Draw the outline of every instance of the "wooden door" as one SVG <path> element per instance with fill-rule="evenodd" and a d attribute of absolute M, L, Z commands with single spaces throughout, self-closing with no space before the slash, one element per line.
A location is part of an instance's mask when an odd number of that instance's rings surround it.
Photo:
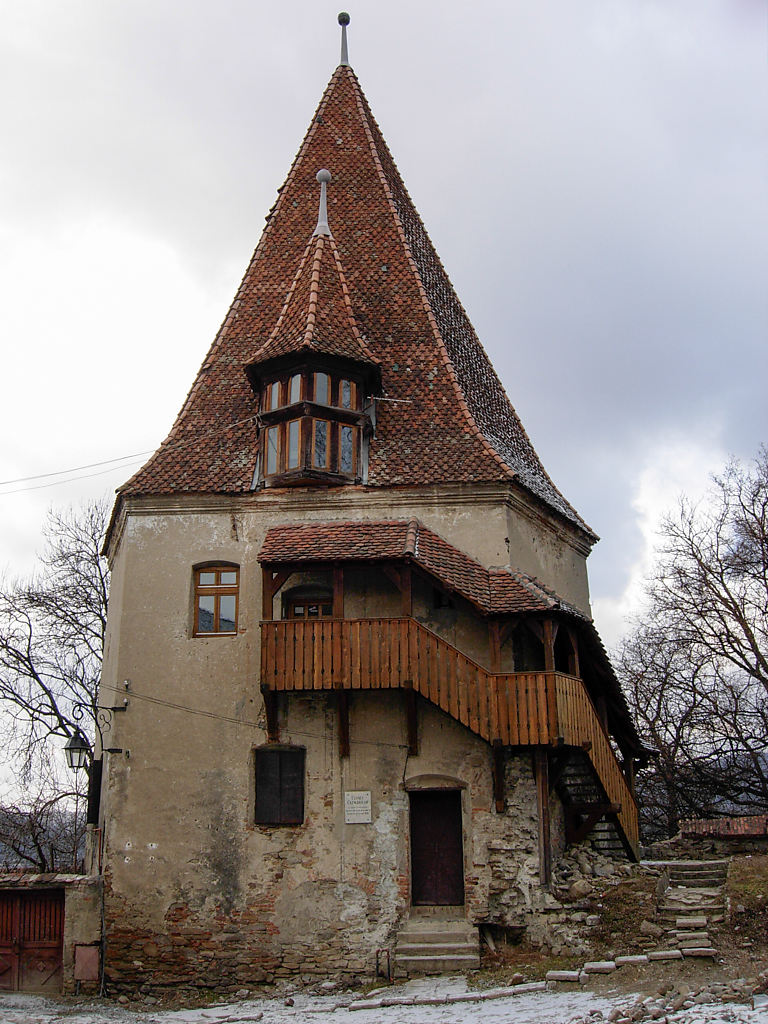
<path fill-rule="evenodd" d="M 0 991 L 60 992 L 61 987 L 64 910 L 64 896 L 62 891 L 52 890 L 40 892 L 0 892 Z"/>
<path fill-rule="evenodd" d="M 460 906 L 464 904 L 463 849 L 462 830 L 461 795 L 459 790 L 431 790 L 410 792 L 411 877 L 412 905 Z"/>

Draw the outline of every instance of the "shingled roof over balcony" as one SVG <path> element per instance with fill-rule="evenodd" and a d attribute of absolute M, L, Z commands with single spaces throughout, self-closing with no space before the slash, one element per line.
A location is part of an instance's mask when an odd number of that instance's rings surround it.
<path fill-rule="evenodd" d="M 257 400 L 244 369 L 256 356 L 283 349 L 282 329 L 287 326 L 286 300 L 308 260 L 307 240 L 316 219 L 317 169 L 328 168 L 333 176 L 327 199 L 333 253 L 344 270 L 345 299 L 335 312 L 316 309 L 317 323 L 326 315 L 331 328 L 343 313 L 345 326 L 337 344 L 366 351 L 381 367 L 381 397 L 397 401 L 378 401 L 375 436 L 370 441 L 367 486 L 424 485 L 447 482 L 514 481 L 593 539 L 594 535 L 549 479 L 480 343 L 417 214 L 352 69 L 342 64 L 334 72 L 279 196 L 232 305 L 168 437 L 148 462 L 122 489 L 123 494 L 238 493 L 252 490 L 257 453 Z"/>
<path fill-rule="evenodd" d="M 257 559 L 264 565 L 301 565 L 330 563 L 410 561 L 430 575 L 446 589 L 463 597 L 487 615 L 563 611 L 582 619 L 583 615 L 536 579 L 524 573 L 503 568 L 489 570 L 416 520 L 368 521 L 288 524 L 271 528 L 266 535 Z"/>

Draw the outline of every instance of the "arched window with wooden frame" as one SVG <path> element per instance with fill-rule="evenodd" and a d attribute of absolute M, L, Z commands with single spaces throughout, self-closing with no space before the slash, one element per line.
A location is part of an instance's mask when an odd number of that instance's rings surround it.
<path fill-rule="evenodd" d="M 237 634 L 239 603 L 239 566 L 220 564 L 199 567 L 194 570 L 194 615 L 193 636 L 233 636 Z"/>

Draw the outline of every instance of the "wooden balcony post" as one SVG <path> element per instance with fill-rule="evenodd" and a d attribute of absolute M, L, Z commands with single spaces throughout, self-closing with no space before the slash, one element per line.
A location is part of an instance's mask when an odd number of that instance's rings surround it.
<path fill-rule="evenodd" d="M 547 749 L 541 745 L 534 748 L 533 761 L 537 790 L 540 878 L 541 885 L 548 888 L 551 880 L 551 843 L 548 762 Z"/>
<path fill-rule="evenodd" d="M 333 606 L 332 613 L 334 618 L 341 619 L 344 617 L 344 574 L 343 567 L 335 566 L 333 572 Z"/>
<path fill-rule="evenodd" d="M 273 577 L 271 569 L 264 567 L 262 569 L 262 620 L 273 620 L 273 599 L 274 595 L 273 586 Z"/>
<path fill-rule="evenodd" d="M 499 620 L 490 620 L 488 623 L 491 672 L 496 673 L 501 673 L 501 634 Z"/>
<path fill-rule="evenodd" d="M 555 670 L 555 660 L 554 643 L 555 631 L 553 627 L 553 623 L 551 619 L 545 619 L 543 623 L 544 664 L 545 671 L 552 672 Z"/>
<path fill-rule="evenodd" d="M 568 659 L 568 670 L 570 674 L 576 677 L 580 677 L 580 671 L 578 647 L 578 643 L 576 631 L 569 625 L 567 630 L 570 641 L 570 649 Z"/>
<path fill-rule="evenodd" d="M 405 565 L 402 569 L 400 574 L 401 582 L 401 615 L 409 617 L 412 615 L 412 573 L 410 565 Z"/>

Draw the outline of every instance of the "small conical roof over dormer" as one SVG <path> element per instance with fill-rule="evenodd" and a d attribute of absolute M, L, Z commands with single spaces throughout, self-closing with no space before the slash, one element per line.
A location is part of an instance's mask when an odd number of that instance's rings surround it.
<path fill-rule="evenodd" d="M 369 444 L 366 485 L 370 488 L 420 486 L 457 482 L 511 482 L 583 531 L 588 541 L 595 537 L 548 477 L 454 290 L 408 194 L 352 68 L 342 62 L 332 76 L 273 209 L 233 303 L 168 436 L 151 460 L 123 487 L 122 494 L 241 493 L 253 491 L 259 448 L 258 400 L 245 369 L 270 351 L 310 338 L 309 344 L 331 345 L 333 329 L 347 356 L 359 344 L 380 367 L 375 433 Z M 318 168 L 333 168 L 333 186 L 329 212 L 333 235 L 306 241 L 316 212 Z M 308 333 L 313 269 L 318 264 L 313 327 Z"/>
<path fill-rule="evenodd" d="M 247 366 L 252 378 L 256 377 L 266 368 L 287 357 L 317 354 L 368 367 L 378 366 L 378 362 L 366 345 L 356 322 L 339 252 L 327 222 L 325 207 L 325 186 L 330 177 L 329 171 L 319 171 L 317 177 L 328 175 L 322 179 L 323 194 L 318 225 L 302 256 L 276 324 L 265 343 L 256 349 Z"/>

